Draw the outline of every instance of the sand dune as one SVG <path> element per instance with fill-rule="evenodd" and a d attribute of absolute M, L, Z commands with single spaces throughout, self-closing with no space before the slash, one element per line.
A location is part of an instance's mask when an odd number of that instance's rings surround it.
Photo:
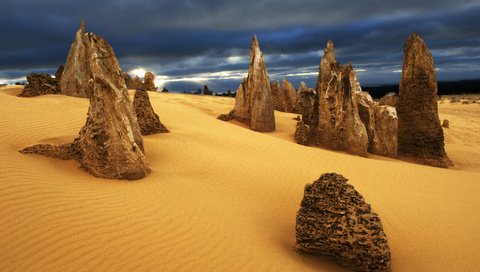
<path fill-rule="evenodd" d="M 147 158 L 151 164 L 152 174 L 142 180 L 131 182 L 95 178 L 78 168 L 78 162 L 62 161 L 35 155 L 22 155 L 16 150 L 40 142 L 59 143 L 72 141 L 84 123 L 88 106 L 86 99 L 55 95 L 27 98 L 16 97 L 19 86 L 0 89 L 0 209 L 0 271 L 348 271 L 324 259 L 295 253 L 295 216 L 302 198 L 304 185 L 318 178 L 324 172 L 336 172 L 345 175 L 381 216 L 392 252 L 392 267 L 394 271 L 478 271 L 480 214 L 478 210 L 480 189 L 480 104 L 460 105 L 440 104 L 440 119 L 450 119 L 450 129 L 445 129 L 447 153 L 456 164 L 456 169 L 441 169 L 375 156 L 365 158 L 294 144 L 295 115 L 275 112 L 278 131 L 271 133 L 257 133 L 234 121 L 228 123 L 217 120 L 216 116 L 231 109 L 234 102 L 232 98 L 160 93 L 150 93 L 151 103 L 170 133 L 144 137 Z"/>

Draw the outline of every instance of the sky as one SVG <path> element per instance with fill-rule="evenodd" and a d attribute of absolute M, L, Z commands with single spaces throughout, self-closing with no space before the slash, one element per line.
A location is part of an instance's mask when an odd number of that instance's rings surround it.
<path fill-rule="evenodd" d="M 207 85 L 215 91 L 235 90 L 248 71 L 249 53 L 252 36 L 257 34 L 271 80 L 281 80 L 286 77 L 296 87 L 304 80 L 310 88 L 315 86 L 319 63 L 326 43 L 330 38 L 334 42 L 337 61 L 344 64 L 351 62 L 363 87 L 387 84 L 398 84 L 401 75 L 404 41 L 413 31 L 421 35 L 432 52 L 439 81 L 470 79 L 480 79 L 480 0 L 353 0 L 335 1 L 313 0 L 199 0 L 134 0 L 85 0 L 81 1 L 55 0 L 1 0 L 0 5 L 0 83 L 8 83 L 25 79 L 26 75 L 32 72 L 54 73 L 57 67 L 65 63 L 69 48 L 82 18 L 86 22 L 86 31 L 95 33 L 107 39 L 114 49 L 122 69 L 133 75 L 142 75 L 146 71 L 152 71 L 156 76 L 157 86 L 176 91 L 192 91 Z"/>

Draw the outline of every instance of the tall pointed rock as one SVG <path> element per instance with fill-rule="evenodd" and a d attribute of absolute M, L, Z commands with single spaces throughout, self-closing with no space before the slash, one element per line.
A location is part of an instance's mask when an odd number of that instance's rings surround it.
<path fill-rule="evenodd" d="M 261 132 L 270 132 L 275 130 L 274 107 L 271 92 L 269 78 L 262 52 L 260 50 L 259 44 L 256 36 L 253 36 L 250 52 L 250 64 L 248 76 L 238 88 L 233 112 L 226 115 L 219 116 L 219 119 L 224 120 L 229 120 L 232 115 L 234 119 L 246 124 L 253 130 Z"/>
<path fill-rule="evenodd" d="M 102 72 L 106 74 L 113 84 L 120 89 L 125 87 L 125 83 L 120 66 L 116 57 L 113 49 L 105 39 L 93 33 L 85 33 L 85 27 L 83 19 L 76 34 L 75 38 L 71 46 L 60 83 L 62 94 L 72 96 L 89 98 L 92 94 L 92 90 L 89 86 L 89 82 L 93 77 L 92 67 L 96 65 L 103 66 Z"/>
<path fill-rule="evenodd" d="M 39 154 L 64 160 L 71 159 L 78 160 L 83 168 L 94 176 L 113 179 L 126 179 L 131 180 L 143 178 L 150 172 L 144 153 L 144 148 L 140 128 L 128 93 L 125 84 L 119 84 L 117 74 L 112 74 L 111 69 L 103 59 L 97 58 L 89 64 L 88 72 L 92 75 L 85 90 L 91 90 L 87 121 L 80 131 L 79 136 L 70 144 L 57 145 L 41 144 L 25 148 L 19 151 L 25 154 Z M 78 32 L 83 32 L 82 26 Z"/>
<path fill-rule="evenodd" d="M 399 155 L 410 157 L 425 164 L 440 167 L 447 167 L 452 164 L 445 151 L 444 144 L 444 136 L 438 115 L 437 98 L 437 83 L 432 55 L 421 37 L 414 33 L 406 39 L 404 47 L 404 59 L 402 73 L 399 90 L 399 97 L 397 106 L 398 120 L 398 149 Z"/>

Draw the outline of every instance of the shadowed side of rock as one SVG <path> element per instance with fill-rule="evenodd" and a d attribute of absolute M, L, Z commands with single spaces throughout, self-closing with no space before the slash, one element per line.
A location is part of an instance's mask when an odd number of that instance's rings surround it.
<path fill-rule="evenodd" d="M 437 100 L 437 83 L 432 55 L 421 37 L 414 33 L 406 40 L 404 48 L 404 59 L 402 73 L 399 90 L 399 97 L 397 105 L 397 109 L 399 121 L 398 127 L 399 131 L 398 146 L 399 155 L 408 157 L 425 164 L 438 167 L 447 167 L 453 165 L 446 153 L 444 146 L 444 136 L 438 115 Z"/>
<path fill-rule="evenodd" d="M 379 216 L 372 211 L 371 207 L 357 191 L 348 183 L 346 178 L 341 175 L 333 173 L 322 174 L 319 179 L 305 186 L 303 198 L 296 219 L 296 234 L 297 248 L 298 252 L 327 256 L 342 265 L 350 267 L 357 271 L 388 271 L 391 263 L 391 255 L 386 236 Z"/>
<path fill-rule="evenodd" d="M 152 106 L 150 102 L 149 95 L 147 91 L 143 89 L 136 89 L 134 97 L 133 104 L 136 115 L 140 128 L 142 135 L 148 135 L 158 133 L 166 133 L 170 131 L 161 123 L 158 115 L 154 111 Z"/>
<path fill-rule="evenodd" d="M 157 91 L 157 87 L 155 85 L 155 75 L 151 72 L 146 72 L 144 76 L 144 78 L 143 89 L 147 91 Z"/>

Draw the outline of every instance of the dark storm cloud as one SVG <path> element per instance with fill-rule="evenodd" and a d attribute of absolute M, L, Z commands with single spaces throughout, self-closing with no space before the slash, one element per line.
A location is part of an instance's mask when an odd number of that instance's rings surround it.
<path fill-rule="evenodd" d="M 238 75 L 247 72 L 251 36 L 256 33 L 267 60 L 267 65 L 272 78 L 279 79 L 288 75 L 293 82 L 304 80 L 314 82 L 315 76 L 307 74 L 315 73 L 327 38 L 335 41 L 337 59 L 343 63 L 351 61 L 356 69 L 360 69 L 359 77 L 362 83 L 385 83 L 397 81 L 400 74 L 392 72 L 401 69 L 404 39 L 413 31 L 420 33 L 432 51 L 439 70 L 439 79 L 470 77 L 479 77 L 480 25 L 477 18 L 480 11 L 479 1 L 374 1 L 321 1 L 315 0 L 293 1 L 280 0 L 254 1 L 192 1 L 185 0 L 169 1 L 141 0 L 91 1 L 48 1 L 3 0 L 0 6 L 4 12 L 0 18 L 0 34 L 2 38 L 0 45 L 0 79 L 15 78 L 32 71 L 54 71 L 58 65 L 63 63 L 81 18 L 85 18 L 88 30 L 105 37 L 113 46 L 124 70 L 143 67 L 174 80 L 185 77 L 205 77 L 205 74 L 226 71 Z M 234 88 L 241 79 L 224 78 L 220 75 L 207 78 L 209 82 L 225 89 Z M 171 85 L 180 85 L 179 81 L 166 82 Z"/>

